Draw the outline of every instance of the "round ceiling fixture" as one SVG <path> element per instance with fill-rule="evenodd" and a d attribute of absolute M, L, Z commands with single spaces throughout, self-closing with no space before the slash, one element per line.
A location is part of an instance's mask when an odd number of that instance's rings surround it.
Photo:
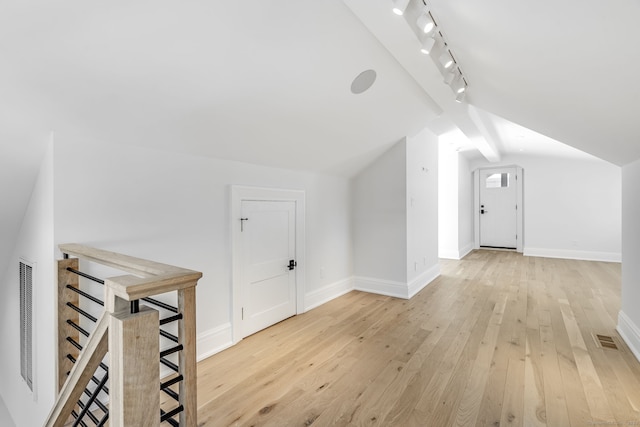
<path fill-rule="evenodd" d="M 364 71 L 357 76 L 353 81 L 351 85 L 351 92 L 354 94 L 359 94 L 364 92 L 370 88 L 376 80 L 377 74 L 374 70 L 370 69 Z"/>

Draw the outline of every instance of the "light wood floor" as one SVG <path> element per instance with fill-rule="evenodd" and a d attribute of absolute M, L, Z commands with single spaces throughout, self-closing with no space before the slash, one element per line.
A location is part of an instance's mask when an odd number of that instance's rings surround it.
<path fill-rule="evenodd" d="M 640 365 L 615 331 L 620 299 L 620 264 L 534 258 L 508 252 L 475 251 L 461 261 L 443 261 L 442 276 L 409 301 L 354 291 L 305 314 L 290 319 L 243 340 L 239 344 L 198 364 L 199 426 L 325 426 L 329 425 L 384 426 L 575 426 L 640 425 Z M 592 334 L 612 335 L 621 348 L 617 350 L 599 348 Z"/>

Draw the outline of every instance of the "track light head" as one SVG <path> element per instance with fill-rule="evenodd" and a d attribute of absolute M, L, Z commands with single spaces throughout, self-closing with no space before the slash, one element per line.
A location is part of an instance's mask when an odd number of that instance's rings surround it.
<path fill-rule="evenodd" d="M 457 94 L 455 100 L 456 102 L 461 103 L 465 100 L 466 94 L 466 90 L 462 92 Z"/>
<path fill-rule="evenodd" d="M 443 80 L 445 84 L 450 85 L 452 84 L 455 79 L 456 79 L 458 74 L 457 75 L 458 70 L 456 69 L 445 69 L 444 72 L 444 76 Z"/>
<path fill-rule="evenodd" d="M 453 57 L 448 49 L 445 49 L 443 53 L 440 55 L 439 60 L 440 64 L 446 69 L 447 69 L 451 68 L 454 63 Z"/>
<path fill-rule="evenodd" d="M 426 34 L 429 34 L 435 30 L 436 25 L 428 10 L 426 10 L 417 18 L 416 24 L 421 31 Z"/>
<path fill-rule="evenodd" d="M 455 94 L 460 94 L 466 91 L 467 85 L 466 81 L 460 70 L 458 68 L 458 72 L 456 77 L 451 83 L 451 87 Z"/>
<path fill-rule="evenodd" d="M 409 0 L 392 0 L 392 9 L 395 14 L 402 16 L 404 13 L 409 2 Z"/>
<path fill-rule="evenodd" d="M 431 52 L 436 43 L 436 42 L 435 38 L 431 37 L 427 37 L 422 43 L 421 52 L 426 55 L 429 55 Z"/>

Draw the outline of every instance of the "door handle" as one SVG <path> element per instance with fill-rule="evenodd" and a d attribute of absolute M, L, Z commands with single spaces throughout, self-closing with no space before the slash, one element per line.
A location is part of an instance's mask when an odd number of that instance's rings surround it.
<path fill-rule="evenodd" d="M 487 210 L 483 209 L 481 209 L 480 212 L 482 214 L 484 214 L 488 212 Z"/>
<path fill-rule="evenodd" d="M 297 265 L 297 261 L 296 263 L 295 260 L 290 260 L 289 263 L 288 267 L 287 265 L 289 271 L 294 270 L 294 269 Z"/>

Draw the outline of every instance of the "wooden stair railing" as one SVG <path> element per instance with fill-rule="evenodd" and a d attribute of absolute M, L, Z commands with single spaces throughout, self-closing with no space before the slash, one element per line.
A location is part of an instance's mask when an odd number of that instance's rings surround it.
<path fill-rule="evenodd" d="M 87 414 L 95 425 L 104 425 L 107 419 L 111 427 L 130 426 L 158 426 L 164 420 L 174 426 L 195 427 L 197 423 L 195 321 L 195 287 L 202 274 L 194 271 L 76 244 L 64 244 L 59 246 L 66 259 L 58 261 L 58 378 L 60 392 L 45 424 L 46 427 L 61 427 L 73 420 L 73 425 L 86 425 L 81 418 Z M 127 272 L 132 274 L 100 280 L 79 271 L 79 260 L 93 262 Z M 79 288 L 79 275 L 104 284 L 104 300 L 94 297 Z M 178 407 L 167 413 L 160 411 L 160 387 L 178 402 Z M 105 307 L 100 317 L 93 316 L 82 308 L 79 295 Z M 150 297 L 173 291 L 177 291 L 177 307 L 172 307 Z M 175 377 L 161 386 L 159 376 L 160 362 L 176 371 Z M 178 313 L 160 321 L 158 310 L 138 304 L 140 300 Z M 159 335 L 178 343 L 175 348 L 159 352 Z M 177 322 L 177 337 L 160 329 L 161 323 Z M 81 324 L 80 314 L 97 324 L 90 335 Z M 106 405 L 97 398 L 109 378 L 109 401 Z M 162 355 L 178 352 L 178 364 L 167 361 Z M 100 419 L 93 414 L 91 408 L 97 404 L 105 414 Z M 94 375 L 99 368 L 105 371 L 101 381 Z M 98 385 L 92 394 L 87 387 L 91 382 Z M 178 384 L 179 391 L 167 390 L 171 384 Z M 101 362 L 108 351 L 109 367 Z M 83 394 L 91 397 L 84 403 L 79 399 Z M 83 347 L 80 343 L 81 335 L 87 337 Z M 74 411 L 76 407 L 81 409 L 80 415 Z"/>

